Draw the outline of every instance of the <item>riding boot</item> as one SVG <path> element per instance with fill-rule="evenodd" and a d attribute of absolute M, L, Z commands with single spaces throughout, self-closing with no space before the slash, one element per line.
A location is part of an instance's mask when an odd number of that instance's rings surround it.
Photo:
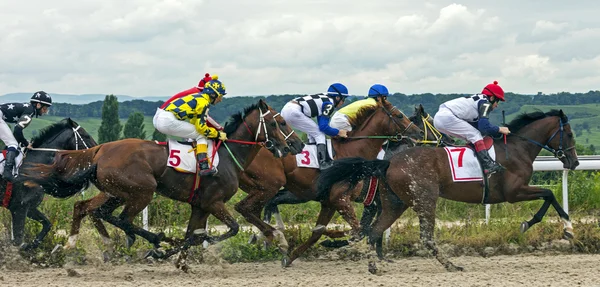
<path fill-rule="evenodd" d="M 210 163 L 208 158 L 207 155 L 207 145 L 205 144 L 197 144 L 196 149 L 196 155 L 200 170 L 198 173 L 201 176 L 209 176 L 213 175 L 217 173 L 217 170 L 215 166 L 210 167 Z"/>
<path fill-rule="evenodd" d="M 503 171 L 505 168 L 491 158 L 487 150 L 483 150 L 479 151 L 476 153 L 479 160 L 482 165 L 484 170 L 484 173 L 487 177 L 487 175 L 492 174 L 496 172 Z"/>
<path fill-rule="evenodd" d="M 320 167 L 320 170 L 324 170 L 331 167 L 332 166 L 332 162 L 328 155 L 327 150 L 326 144 L 317 144 L 317 151 L 318 159 Z"/>
<path fill-rule="evenodd" d="M 6 158 L 5 163 L 3 174 L 2 177 L 8 181 L 13 182 L 15 179 L 15 175 L 14 177 L 13 171 L 15 164 L 15 160 L 18 155 L 18 150 L 8 149 L 6 154 Z"/>

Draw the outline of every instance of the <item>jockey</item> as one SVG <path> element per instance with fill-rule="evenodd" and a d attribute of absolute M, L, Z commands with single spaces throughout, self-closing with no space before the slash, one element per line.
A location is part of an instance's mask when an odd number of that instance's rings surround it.
<path fill-rule="evenodd" d="M 200 80 L 198 85 L 196 86 L 176 94 L 166 101 L 159 109 L 163 109 L 169 105 L 173 101 L 184 96 L 201 92 L 204 88 L 205 84 L 209 82 L 212 78 L 210 77 L 209 73 L 206 73 L 203 79 Z M 207 123 L 211 126 L 220 131 L 224 129 L 218 122 L 208 115 L 207 116 Z"/>
<path fill-rule="evenodd" d="M 481 93 L 471 96 L 454 99 L 441 104 L 434 118 L 434 125 L 440 132 L 466 140 L 474 145 L 478 159 L 480 160 L 486 175 L 501 171 L 505 168 L 493 160 L 492 160 L 484 144 L 482 133 L 492 135 L 499 133 L 507 135 L 511 132 L 507 127 L 499 127 L 494 125 L 489 122 L 489 113 L 495 109 L 498 105 L 499 101 L 505 101 L 504 93 L 503 89 L 499 86 L 497 80 L 486 86 Z"/>
<path fill-rule="evenodd" d="M 333 83 L 328 89 L 327 93 L 324 93 L 296 98 L 286 104 L 281 111 L 282 117 L 292 126 L 306 133 L 310 144 L 316 144 L 319 162 L 321 171 L 331 166 L 332 162 L 328 155 L 326 145 L 326 135 L 346 137 L 347 131 L 334 128 L 330 126 L 330 119 L 335 109 L 343 104 L 345 99 L 348 95 L 348 90 L 342 83 Z M 316 117 L 318 124 L 311 119 Z"/>
<path fill-rule="evenodd" d="M 34 116 L 36 117 L 47 114 L 49 108 L 52 104 L 52 99 L 45 91 L 37 91 L 31 98 L 29 103 L 8 103 L 0 105 L 0 139 L 3 141 L 7 148 L 6 160 L 2 177 L 11 182 L 15 179 L 13 172 L 15 165 L 15 160 L 19 153 L 18 148 L 19 145 L 26 147 L 31 148 L 30 144 L 25 138 L 22 131 L 30 124 Z M 14 132 L 11 133 L 8 123 L 16 123 L 14 127 Z"/>
<path fill-rule="evenodd" d="M 223 97 L 226 93 L 226 89 L 215 74 L 210 81 L 208 81 L 201 92 L 193 93 L 179 98 L 173 101 L 163 108 L 159 108 L 154 116 L 153 123 L 156 129 L 164 134 L 178 137 L 195 139 L 196 143 L 196 155 L 200 168 L 199 175 L 204 176 L 213 175 L 218 171 L 214 165 L 211 169 L 207 155 L 208 145 L 207 138 L 223 140 L 227 139 L 226 133 L 216 129 L 207 125 L 207 118 L 209 106 L 221 102 Z"/>
<path fill-rule="evenodd" d="M 385 100 L 386 100 L 389 95 L 388 89 L 383 85 L 379 84 L 375 84 L 369 88 L 367 99 L 358 100 L 342 108 L 335 113 L 331 119 L 331 127 L 342 130 L 352 131 L 352 127 L 349 122 L 348 117 L 354 117 L 361 108 L 369 106 L 375 106 Z"/>

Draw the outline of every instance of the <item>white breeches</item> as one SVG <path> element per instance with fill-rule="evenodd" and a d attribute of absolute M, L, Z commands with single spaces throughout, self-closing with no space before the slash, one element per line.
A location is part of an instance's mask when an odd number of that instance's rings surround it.
<path fill-rule="evenodd" d="M 457 117 L 447 108 L 441 107 L 434 117 L 434 127 L 443 133 L 466 140 L 471 143 L 474 143 L 478 141 L 483 139 L 481 132 L 467 122 Z"/>
<path fill-rule="evenodd" d="M 304 114 L 300 105 L 294 103 L 288 102 L 281 111 L 281 115 L 291 126 L 300 130 L 307 134 L 309 143 L 326 144 L 326 135 L 319 130 L 318 124 Z"/>
<path fill-rule="evenodd" d="M 190 138 L 196 140 L 197 144 L 208 144 L 207 139 L 205 136 L 198 133 L 194 125 L 189 122 L 177 119 L 173 113 L 162 109 L 158 108 L 153 119 L 153 124 L 156 129 L 162 133 L 167 135 L 185 138 L 185 139 Z"/>

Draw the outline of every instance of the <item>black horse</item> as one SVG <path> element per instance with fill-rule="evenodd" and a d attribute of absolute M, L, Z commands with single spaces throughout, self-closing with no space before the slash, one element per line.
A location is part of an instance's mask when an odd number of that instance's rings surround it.
<path fill-rule="evenodd" d="M 38 186 L 25 187 L 18 177 L 12 186 L 12 190 L 7 197 L 7 186 L 10 184 L 4 179 L 0 177 L 0 202 L 7 202 L 9 206 L 5 206 L 10 210 L 12 217 L 12 241 L 14 245 L 20 246 L 22 250 L 26 250 L 36 248 L 42 241 L 52 227 L 51 223 L 48 219 L 38 208 L 42 201 L 45 193 L 55 196 L 57 194 L 56 190 L 45 190 Z M 85 149 L 97 145 L 94 139 L 78 124 L 70 118 L 66 118 L 58 122 L 53 124 L 41 130 L 38 135 L 31 140 L 32 149 L 27 149 L 20 170 L 34 164 L 48 164 L 53 161 L 56 151 L 61 150 L 70 150 Z M 43 227 L 31 244 L 23 244 L 24 236 L 25 222 L 26 216 L 41 223 Z"/>

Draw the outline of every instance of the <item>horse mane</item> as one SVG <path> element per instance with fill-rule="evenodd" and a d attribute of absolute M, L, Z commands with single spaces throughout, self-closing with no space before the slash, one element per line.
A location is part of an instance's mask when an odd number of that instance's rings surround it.
<path fill-rule="evenodd" d="M 243 112 L 238 112 L 232 115 L 227 121 L 224 126 L 224 131 L 227 135 L 228 137 L 232 134 L 238 129 L 239 125 L 243 123 L 245 116 L 246 116 L 250 113 L 259 108 L 259 104 L 252 104 L 244 109 Z"/>
<path fill-rule="evenodd" d="M 52 137 L 56 136 L 60 132 L 67 128 L 71 128 L 71 124 L 66 118 L 62 120 L 44 128 L 40 130 L 38 134 L 31 140 L 32 144 L 32 147 L 37 148 L 47 140 Z"/>
<path fill-rule="evenodd" d="M 519 115 L 514 119 L 507 125 L 512 133 L 517 133 L 519 130 L 533 122 L 548 117 L 557 116 L 561 118 L 563 122 L 567 122 L 568 120 L 567 116 L 560 110 L 553 109 L 545 113 L 540 110 L 528 113 L 523 113 Z"/>

